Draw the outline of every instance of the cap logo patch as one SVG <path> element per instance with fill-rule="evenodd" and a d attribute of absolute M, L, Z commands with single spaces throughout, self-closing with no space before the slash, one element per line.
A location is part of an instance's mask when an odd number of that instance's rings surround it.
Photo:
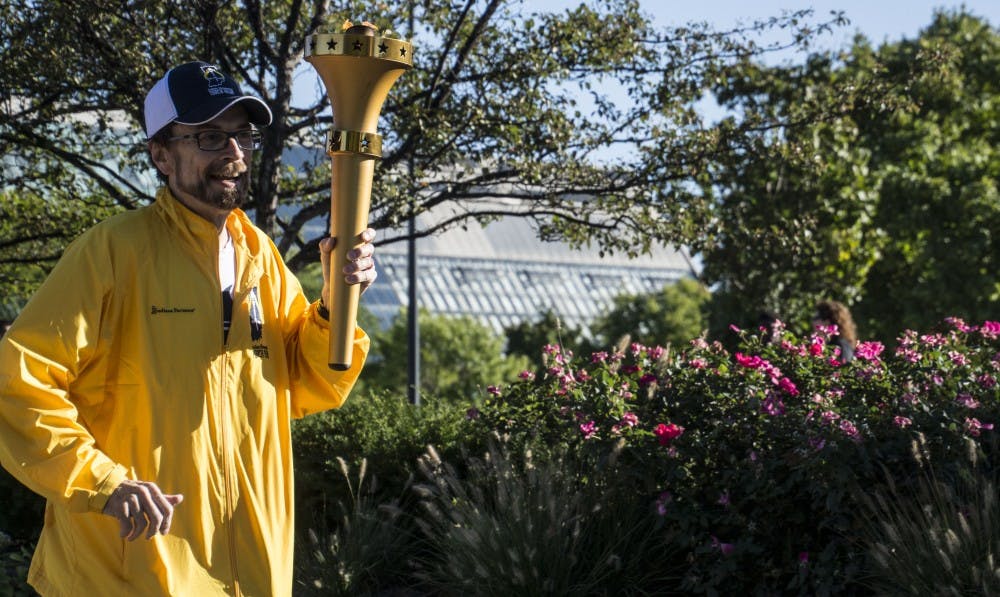
<path fill-rule="evenodd" d="M 213 65 L 206 65 L 201 67 L 202 74 L 208 84 L 207 91 L 213 96 L 222 94 L 235 95 L 235 90 L 229 87 L 224 86 L 225 78 L 222 74 L 217 66 Z"/>

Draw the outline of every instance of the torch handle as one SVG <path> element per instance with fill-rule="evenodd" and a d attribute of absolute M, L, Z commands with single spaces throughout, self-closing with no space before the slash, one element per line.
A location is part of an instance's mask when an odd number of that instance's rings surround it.
<path fill-rule="evenodd" d="M 330 312 L 329 368 L 343 372 L 351 367 L 360 290 L 360 285 L 346 283 L 343 268 L 348 262 L 346 254 L 362 244 L 361 234 L 368 226 L 372 182 L 376 156 L 346 152 L 332 154 L 331 203 L 330 235 L 336 238 L 336 244 L 330 258 L 328 275 L 330 296 L 325 298 Z"/>

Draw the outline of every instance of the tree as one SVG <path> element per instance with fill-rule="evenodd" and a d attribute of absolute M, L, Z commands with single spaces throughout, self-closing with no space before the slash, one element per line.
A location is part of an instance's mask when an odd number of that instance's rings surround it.
<path fill-rule="evenodd" d="M 707 327 L 707 307 L 710 296 L 709 291 L 696 280 L 686 278 L 666 286 L 657 293 L 633 295 L 620 295 L 614 299 L 614 305 L 608 313 L 593 323 L 593 329 L 597 347 L 605 350 L 627 335 L 632 342 L 637 342 L 646 346 L 671 346 L 683 349 L 693 339 L 703 334 Z"/>
<path fill-rule="evenodd" d="M 791 123 L 765 138 L 739 159 L 716 164 L 712 225 L 704 245 L 704 281 L 714 286 L 712 331 L 719 335 L 729 323 L 751 325 L 762 308 L 771 310 L 803 328 L 817 298 L 834 298 L 851 305 L 863 336 L 891 340 L 904 328 L 927 329 L 950 314 L 979 320 L 995 316 L 1000 299 L 995 274 L 1000 249 L 995 231 L 1000 229 L 998 136 L 996 95 L 1000 71 L 1000 34 L 986 23 L 963 12 L 942 13 L 916 38 L 874 48 L 861 37 L 843 54 L 814 54 L 803 65 L 734 69 L 716 93 L 742 120 Z"/>
<path fill-rule="evenodd" d="M 434 314 L 422 310 L 419 317 L 421 345 L 421 393 L 436 399 L 467 401 L 483 396 L 488 386 L 511 382 L 529 363 L 524 356 L 503 356 L 503 339 L 470 316 L 456 317 Z M 407 392 L 407 317 L 404 309 L 395 319 L 388 330 L 373 333 L 372 355 L 366 367 L 366 382 L 372 390 L 388 390 L 404 396 Z"/>
<path fill-rule="evenodd" d="M 528 358 L 533 364 L 536 370 L 540 370 L 544 365 L 543 350 L 546 345 L 557 345 L 573 351 L 586 347 L 582 331 L 563 322 L 557 314 L 550 309 L 540 314 L 537 320 L 520 322 L 505 329 L 506 343 L 506 354 L 513 356 L 518 355 Z"/>
<path fill-rule="evenodd" d="M 757 56 L 777 46 L 807 46 L 813 36 L 845 20 L 840 15 L 816 24 L 806 12 L 792 13 L 729 31 L 715 31 L 705 23 L 654 31 L 634 0 L 598 0 L 555 14 L 523 12 L 517 0 L 474 0 L 427 3 L 411 0 L 376 6 L 378 26 L 393 26 L 415 44 L 416 68 L 399 79 L 382 111 L 383 157 L 373 191 L 372 222 L 376 228 L 389 229 L 415 214 L 443 205 L 454 215 L 414 234 L 424 237 L 442 228 L 511 215 L 533 219 L 541 236 L 635 253 L 660 240 L 682 244 L 701 233 L 706 224 L 706 202 L 691 181 L 704 181 L 710 164 L 736 152 L 759 133 L 755 123 L 719 129 L 703 122 L 694 107 L 714 80 L 741 58 Z M 153 184 L 140 127 L 143 94 L 168 67 L 194 58 L 215 61 L 268 103 L 276 119 L 265 131 L 252 183 L 252 209 L 257 223 L 273 237 L 294 271 L 317 259 L 316 238 L 306 238 L 305 224 L 329 213 L 329 159 L 309 151 L 301 168 L 290 152 L 322 147 L 322 127 L 331 123 L 325 93 L 293 98 L 294 77 L 302 63 L 306 35 L 337 29 L 345 17 L 371 16 L 371 4 L 358 1 L 290 0 L 278 2 L 55 0 L 28 3 L 0 0 L 0 147 L 7 160 L 0 187 L 50 198 L 56 189 L 73 190 L 57 200 L 71 202 L 78 209 L 130 209 L 150 201 Z M 756 34 L 779 27 L 788 31 L 786 43 L 759 45 Z M 73 237 L 80 228 L 67 222 L 62 237 Z"/>

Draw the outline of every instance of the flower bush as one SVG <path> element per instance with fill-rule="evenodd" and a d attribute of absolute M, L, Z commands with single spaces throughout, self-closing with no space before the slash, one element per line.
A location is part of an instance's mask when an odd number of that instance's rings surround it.
<path fill-rule="evenodd" d="M 474 421 L 482 433 L 497 431 L 524 445 L 567 447 L 591 466 L 590 481 L 629 486 L 640 507 L 648 508 L 652 521 L 672 531 L 689 564 L 678 591 L 710 594 L 735 590 L 784 593 L 823 594 L 854 588 L 866 571 L 860 528 L 869 523 L 858 515 L 858 497 L 885 481 L 885 470 L 903 486 L 916 476 L 910 447 L 919 435 L 927 458 L 942 472 L 961 460 L 967 439 L 982 440 L 1000 420 L 1000 323 L 988 321 L 975 327 L 953 317 L 932 333 L 905 332 L 891 351 L 879 342 L 860 342 L 852 362 L 842 365 L 829 339 L 836 329 L 822 329 L 804 338 L 780 330 L 775 341 L 761 330 L 741 331 L 739 347 L 731 353 L 718 344 L 697 340 L 680 352 L 630 343 L 581 359 L 559 346 L 545 346 L 545 368 L 535 374 L 526 372 L 517 383 L 491 391 Z"/>

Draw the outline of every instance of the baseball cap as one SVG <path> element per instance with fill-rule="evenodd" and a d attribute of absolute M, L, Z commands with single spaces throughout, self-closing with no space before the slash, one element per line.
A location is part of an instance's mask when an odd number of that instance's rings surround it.
<path fill-rule="evenodd" d="M 147 139 L 151 138 L 164 127 L 173 122 L 190 125 L 198 125 L 210 121 L 235 104 L 242 102 L 248 113 L 250 123 L 265 126 L 272 122 L 272 113 L 264 101 L 251 95 L 244 95 L 239 85 L 217 66 L 196 60 L 171 69 L 154 85 L 145 98 L 144 113 Z"/>

